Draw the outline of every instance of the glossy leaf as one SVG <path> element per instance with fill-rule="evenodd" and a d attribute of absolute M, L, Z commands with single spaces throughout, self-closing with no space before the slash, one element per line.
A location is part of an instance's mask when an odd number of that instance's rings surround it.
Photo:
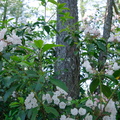
<path fill-rule="evenodd" d="M 99 84 L 99 79 L 95 79 L 91 82 L 90 87 L 90 92 L 93 93 L 95 91 Z"/>
<path fill-rule="evenodd" d="M 43 46 L 43 42 L 44 44 L 43 40 L 34 40 L 35 45 L 39 48 L 41 49 Z"/>
<path fill-rule="evenodd" d="M 44 26 L 45 31 L 49 34 L 50 30 L 50 27 L 48 26 Z"/>
<path fill-rule="evenodd" d="M 114 77 L 113 75 L 108 75 L 106 74 L 105 76 L 115 83 L 118 84 L 118 82 Z"/>
<path fill-rule="evenodd" d="M 64 82 L 60 81 L 62 80 L 54 79 L 50 79 L 51 83 L 61 88 L 67 92 L 68 92 L 68 89 Z"/>
<path fill-rule="evenodd" d="M 109 98 L 112 93 L 110 88 L 108 86 L 104 85 L 102 85 L 102 91 L 104 95 L 108 98 Z"/>
<path fill-rule="evenodd" d="M 50 2 L 56 5 L 58 5 L 58 3 L 54 0 L 48 0 L 48 2 Z"/>
<path fill-rule="evenodd" d="M 106 51 L 105 43 L 104 45 L 102 42 L 98 41 L 96 42 L 99 49 L 103 51 Z"/>
<path fill-rule="evenodd" d="M 44 45 L 42 51 L 43 49 L 43 52 L 47 51 L 52 48 L 55 47 L 63 47 L 65 45 L 60 45 L 50 44 L 46 44 Z"/>
<path fill-rule="evenodd" d="M 6 91 L 6 92 L 4 96 L 4 102 L 6 102 L 8 98 L 9 96 L 10 98 L 10 96 L 13 92 L 14 91 L 16 90 L 18 86 L 14 86 L 12 87 Z"/>
<path fill-rule="evenodd" d="M 46 106 L 45 104 L 44 106 L 45 110 L 47 113 L 51 113 L 55 115 L 57 118 L 59 115 L 59 114 L 55 108 Z"/>
<path fill-rule="evenodd" d="M 38 108 L 36 107 L 37 108 L 33 108 L 33 112 L 32 115 L 31 120 L 36 120 L 36 119 L 38 112 Z"/>

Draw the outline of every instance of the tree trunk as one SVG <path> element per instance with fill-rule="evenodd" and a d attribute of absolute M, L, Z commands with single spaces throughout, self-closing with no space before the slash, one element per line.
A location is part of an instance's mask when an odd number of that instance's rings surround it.
<path fill-rule="evenodd" d="M 77 51 L 76 45 L 68 45 L 68 43 L 63 41 L 68 34 L 67 32 L 61 32 L 59 36 L 58 34 L 56 38 L 56 43 L 59 44 L 65 45 L 65 47 L 60 47 L 56 48 L 56 51 L 57 57 L 62 58 L 65 60 L 59 61 L 58 60 L 55 66 L 55 70 L 58 74 L 59 73 L 56 78 L 64 82 L 67 86 L 69 91 L 69 95 L 73 97 L 73 98 L 77 98 L 79 95 L 79 86 L 80 76 L 79 78 L 80 72 L 80 61 L 79 54 L 75 55 L 75 51 Z M 66 3 L 66 7 L 70 9 L 69 11 L 67 10 L 62 11 L 65 12 L 70 12 L 70 15 L 75 18 L 67 21 L 63 26 L 62 23 L 60 20 L 61 15 L 58 12 L 57 15 L 57 31 L 61 31 L 60 30 L 72 25 L 78 22 L 78 13 L 77 4 L 77 0 L 58 0 L 59 3 Z M 74 31 L 78 30 L 78 24 L 77 26 L 73 25 L 75 26 L 71 28 L 71 31 Z M 74 42 L 76 38 L 74 36 L 73 40 Z"/>
<path fill-rule="evenodd" d="M 4 21 L 6 20 L 7 14 L 7 10 L 8 4 L 7 0 L 6 1 L 4 7 L 3 18 L 2 22 L 3 20 L 2 27 L 6 27 L 7 26 Z"/>
<path fill-rule="evenodd" d="M 104 38 L 106 42 L 105 47 L 106 47 L 106 51 L 101 51 L 99 55 L 99 59 L 98 62 L 99 60 L 99 65 L 98 69 L 100 72 L 103 68 L 104 70 L 104 65 L 106 61 L 107 55 L 107 40 L 110 36 L 111 28 L 112 21 L 113 11 L 113 6 L 114 0 L 107 0 L 107 5 L 105 17 L 104 24 L 103 34 L 103 38 Z"/>

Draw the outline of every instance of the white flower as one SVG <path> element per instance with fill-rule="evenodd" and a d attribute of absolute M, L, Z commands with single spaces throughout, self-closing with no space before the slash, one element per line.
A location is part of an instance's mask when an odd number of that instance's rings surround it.
<path fill-rule="evenodd" d="M 113 42 L 115 39 L 114 35 L 112 33 L 108 39 L 108 42 Z"/>
<path fill-rule="evenodd" d="M 85 120 L 92 120 L 92 115 L 87 114 L 85 118 Z"/>
<path fill-rule="evenodd" d="M 3 39 L 5 34 L 7 30 L 6 28 L 5 28 L 1 30 L 0 33 L 0 40 Z"/>
<path fill-rule="evenodd" d="M 7 46 L 7 43 L 3 41 L 0 41 L 0 53 L 3 49 L 3 48 Z"/>
<path fill-rule="evenodd" d="M 21 44 L 22 42 L 20 38 L 20 37 L 17 36 L 14 31 L 13 31 L 11 36 L 6 35 L 8 36 L 7 37 L 6 41 L 9 42 L 10 42 L 14 44 Z"/>
<path fill-rule="evenodd" d="M 117 34 L 111 34 L 108 40 L 108 42 L 112 42 L 116 41 L 120 42 L 120 33 L 115 33 Z"/>
<path fill-rule="evenodd" d="M 69 101 L 72 101 L 72 98 L 70 96 L 66 99 Z"/>
<path fill-rule="evenodd" d="M 46 99 L 48 103 L 52 103 L 52 99 L 50 95 L 51 94 L 46 94 Z"/>
<path fill-rule="evenodd" d="M 25 105 L 27 110 L 28 109 L 34 108 L 38 106 L 36 98 L 34 98 L 34 93 L 32 91 L 25 100 Z"/>
<path fill-rule="evenodd" d="M 66 105 L 64 102 L 60 102 L 59 105 L 60 110 L 61 109 L 65 109 Z"/>
<path fill-rule="evenodd" d="M 119 70 L 120 68 L 120 66 L 117 65 L 119 64 L 115 62 L 113 65 L 113 70 Z"/>
<path fill-rule="evenodd" d="M 92 107 L 93 105 L 93 101 L 89 99 L 86 101 L 86 106 L 88 107 Z"/>
<path fill-rule="evenodd" d="M 71 97 L 67 97 L 67 101 L 68 99 L 67 104 L 68 105 L 70 105 L 72 100 L 72 98 Z"/>
<path fill-rule="evenodd" d="M 61 115 L 60 120 L 66 120 L 66 116 L 65 115 Z"/>
<path fill-rule="evenodd" d="M 86 60 L 83 64 L 82 66 L 85 67 L 87 72 L 92 73 L 93 73 L 92 67 L 91 66 L 89 62 L 89 61 Z"/>
<path fill-rule="evenodd" d="M 117 112 L 114 101 L 113 102 L 111 98 L 110 100 L 105 108 L 106 113 L 107 112 L 110 112 L 112 115 L 116 115 Z"/>
<path fill-rule="evenodd" d="M 106 70 L 106 74 L 111 75 L 115 72 L 112 70 Z"/>
<path fill-rule="evenodd" d="M 58 105 L 60 102 L 61 101 L 57 98 L 55 99 L 54 100 L 54 104 Z"/>
<path fill-rule="evenodd" d="M 89 26 L 90 27 L 87 27 L 84 31 L 85 35 L 89 35 L 97 37 L 98 36 L 100 36 L 100 31 L 96 29 Z"/>
<path fill-rule="evenodd" d="M 78 109 L 76 108 L 72 109 L 71 110 L 71 114 L 75 116 L 78 114 Z"/>
<path fill-rule="evenodd" d="M 110 117 L 109 116 L 105 116 L 104 115 L 103 120 L 110 120 Z"/>
<path fill-rule="evenodd" d="M 46 95 L 44 93 L 42 96 L 42 100 L 45 101 L 46 99 Z"/>
<path fill-rule="evenodd" d="M 117 41 L 120 42 L 120 36 L 116 36 Z"/>
<path fill-rule="evenodd" d="M 102 110 L 103 110 L 104 106 L 104 104 L 98 104 L 98 108 Z"/>
<path fill-rule="evenodd" d="M 60 93 L 66 96 L 68 95 L 68 93 L 62 89 L 60 87 L 56 86 L 57 90 L 61 92 Z"/>
<path fill-rule="evenodd" d="M 116 120 L 116 115 L 112 115 L 111 113 L 110 118 L 110 120 Z"/>
<path fill-rule="evenodd" d="M 94 105 L 96 108 L 97 104 L 97 101 L 94 101 Z"/>
<path fill-rule="evenodd" d="M 16 97 L 16 91 L 13 91 L 12 96 L 15 97 Z"/>
<path fill-rule="evenodd" d="M 60 91 L 56 91 L 55 93 L 54 91 L 54 95 L 59 96 L 61 95 L 61 92 Z"/>
<path fill-rule="evenodd" d="M 86 109 L 82 108 L 79 109 L 79 114 L 81 115 L 85 115 L 86 113 Z"/>

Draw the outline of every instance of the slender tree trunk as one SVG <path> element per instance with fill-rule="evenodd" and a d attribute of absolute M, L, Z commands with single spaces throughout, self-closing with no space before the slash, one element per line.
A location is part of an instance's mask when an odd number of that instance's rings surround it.
<path fill-rule="evenodd" d="M 77 98 L 79 95 L 79 83 L 80 79 L 79 77 L 80 71 L 79 67 L 80 68 L 79 54 L 75 55 L 75 51 L 77 51 L 76 45 L 71 45 L 71 46 L 66 43 L 68 42 L 64 42 L 64 40 L 68 33 L 67 32 L 63 32 L 59 34 L 61 35 L 57 35 L 56 39 L 56 43 L 59 44 L 65 45 L 65 47 L 61 47 L 57 48 L 56 47 L 57 57 L 65 59 L 57 62 L 55 67 L 55 71 L 60 74 L 56 78 L 66 83 L 67 86 L 69 91 L 69 95 L 75 98 Z M 63 25 L 62 26 L 62 22 L 60 20 L 61 15 L 59 14 L 57 14 L 57 30 L 60 31 L 60 30 L 72 25 L 78 22 L 78 13 L 77 4 L 77 0 L 58 0 L 59 3 L 66 3 L 66 7 L 70 9 L 69 11 L 71 16 L 75 18 L 68 21 Z M 71 31 L 75 31 L 78 30 L 78 26 L 75 26 L 71 28 Z M 71 38 L 75 41 L 76 38 Z M 64 12 L 68 12 L 66 9 Z"/>
<path fill-rule="evenodd" d="M 98 62 L 99 60 L 99 65 L 98 69 L 100 72 L 103 68 L 104 70 L 104 65 L 106 61 L 107 55 L 107 40 L 110 36 L 111 26 L 112 22 L 113 10 L 113 6 L 114 0 L 107 0 L 107 5 L 105 17 L 104 23 L 103 36 L 104 40 L 105 38 L 106 44 L 105 43 L 106 50 L 105 51 L 101 51 L 99 55 L 99 59 Z"/>
<path fill-rule="evenodd" d="M 80 0 L 80 8 L 81 18 L 83 18 L 85 13 L 85 5 L 84 0 Z"/>
<path fill-rule="evenodd" d="M 2 27 L 6 27 L 4 20 L 5 22 L 7 15 L 7 10 L 8 4 L 7 0 L 6 1 L 6 2 L 4 6 L 3 18 L 2 22 L 3 20 Z"/>

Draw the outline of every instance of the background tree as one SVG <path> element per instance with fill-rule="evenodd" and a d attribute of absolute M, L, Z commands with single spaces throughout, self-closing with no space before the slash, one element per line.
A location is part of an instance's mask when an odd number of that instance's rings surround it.
<path fill-rule="evenodd" d="M 78 15 L 77 0 L 65 0 L 67 1 L 62 0 L 58 0 L 58 3 L 66 3 L 65 7 L 69 8 L 69 10 L 65 10 L 60 14 L 59 10 L 57 13 L 57 31 L 59 31 L 60 33 L 56 38 L 56 43 L 59 44 L 65 45 L 65 47 L 61 48 L 57 48 L 56 51 L 57 57 L 64 59 L 61 61 L 57 61 L 56 65 L 55 66 L 55 71 L 59 72 L 58 73 L 57 78 L 58 79 L 65 82 L 67 86 L 69 91 L 69 95 L 76 98 L 79 96 L 79 91 L 80 73 L 80 59 L 79 52 L 76 56 L 75 53 L 77 51 L 78 51 L 74 42 L 77 41 L 77 36 L 76 38 L 75 33 L 78 29 L 78 25 L 74 25 L 78 22 Z M 69 14 L 68 12 L 70 12 L 70 17 L 71 16 L 75 18 L 69 19 L 69 20 L 64 22 L 64 24 L 62 23 L 62 19 L 61 19 L 63 15 L 66 15 L 66 17 L 67 18 Z M 67 28 L 68 32 L 60 32 L 60 31 Z M 71 35 L 73 36 L 69 36 L 69 33 L 73 34 Z M 66 43 L 65 40 L 66 38 L 70 38 L 66 40 Z"/>
<path fill-rule="evenodd" d="M 110 36 L 112 22 L 113 10 L 113 6 L 114 0 L 107 0 L 107 4 L 105 16 L 104 24 L 103 33 L 103 37 L 105 40 L 106 44 L 105 45 L 106 51 L 101 51 L 99 55 L 99 61 L 98 59 L 99 63 L 99 68 L 98 69 L 100 72 L 103 68 L 104 70 L 104 65 L 107 58 L 107 40 Z"/>
<path fill-rule="evenodd" d="M 10 18 L 14 18 L 15 19 L 15 23 L 17 26 L 18 20 L 21 16 L 22 17 L 24 9 L 23 5 L 24 7 L 23 0 L 2 0 L 0 3 L 1 8 L 0 9 L 1 13 L 2 11 L 1 17 L 1 21 L 4 21 L 2 24 L 3 27 L 6 27 L 7 25 L 7 23 L 5 21 L 6 21 L 6 20 Z"/>

